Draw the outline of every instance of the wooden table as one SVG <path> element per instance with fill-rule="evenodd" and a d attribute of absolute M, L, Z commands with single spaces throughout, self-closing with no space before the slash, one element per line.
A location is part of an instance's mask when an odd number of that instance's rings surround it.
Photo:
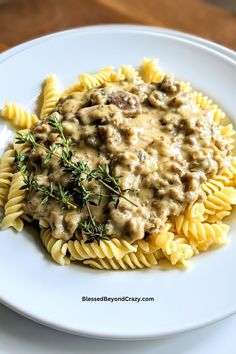
<path fill-rule="evenodd" d="M 153 25 L 166 27 L 187 32 L 207 38 L 236 50 L 236 18 L 233 12 L 235 7 L 235 0 L 187 0 L 0 0 L 0 51 L 30 39 L 53 32 L 74 27 L 94 24 L 115 23 L 125 23 Z"/>

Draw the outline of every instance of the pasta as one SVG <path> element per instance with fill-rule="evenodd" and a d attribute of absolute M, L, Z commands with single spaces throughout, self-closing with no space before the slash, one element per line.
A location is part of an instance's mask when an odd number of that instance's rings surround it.
<path fill-rule="evenodd" d="M 202 186 L 202 190 L 203 190 L 206 196 L 211 195 L 216 192 L 222 189 L 223 187 L 232 185 L 231 184 L 231 180 L 225 176 L 221 176 L 215 176 L 214 178 L 210 179 Z"/>
<path fill-rule="evenodd" d="M 25 128 L 29 128 L 29 129 L 33 128 L 33 127 L 38 120 L 37 116 L 34 114 L 32 114 L 25 110 L 21 107 L 16 104 L 11 103 L 7 101 L 2 111 L 2 117 L 12 122 L 16 127 L 24 129 Z"/>
<path fill-rule="evenodd" d="M 232 187 L 224 187 L 212 194 L 207 197 L 204 203 L 205 209 L 205 219 L 208 220 L 213 220 L 216 222 L 229 215 L 229 211 L 233 210 L 231 205 L 235 205 L 236 203 L 236 189 Z"/>
<path fill-rule="evenodd" d="M 129 82 L 142 82 L 142 80 L 137 70 L 131 65 L 122 65 L 121 70 L 121 75 L 123 74 L 125 80 L 127 80 Z"/>
<path fill-rule="evenodd" d="M 220 124 L 225 117 L 225 113 L 220 109 L 219 109 L 217 105 L 212 103 L 212 99 L 211 101 L 207 96 L 205 96 L 200 92 L 196 92 L 194 93 L 195 99 L 195 101 L 198 106 L 199 107 L 205 109 L 211 109 L 213 113 L 213 117 L 214 121 L 216 124 Z"/>
<path fill-rule="evenodd" d="M 40 117 L 42 120 L 46 118 L 52 111 L 56 106 L 56 104 L 60 97 L 60 95 L 58 91 L 58 84 L 57 77 L 54 75 L 49 75 L 45 83 L 44 89 L 43 92 L 43 102 L 41 110 Z"/>
<path fill-rule="evenodd" d="M 128 254 L 121 259 L 111 258 L 101 258 L 91 259 L 83 261 L 83 264 L 88 265 L 91 267 L 99 269 L 112 269 L 116 270 L 121 269 L 127 270 L 128 269 L 134 269 L 139 268 L 150 267 L 157 264 L 157 260 L 154 254 L 145 254 L 139 251 L 138 250 L 135 254 L 134 252 Z"/>
<path fill-rule="evenodd" d="M 206 223 L 201 223 L 197 222 L 199 223 L 190 223 L 189 226 L 188 233 L 186 237 L 189 241 L 189 242 L 192 247 L 196 247 L 199 251 L 205 251 L 215 244 L 217 246 L 227 244 L 228 240 L 226 236 L 229 229 L 229 226 L 225 224 L 221 223 L 212 224 Z"/>
<path fill-rule="evenodd" d="M 92 75 L 90 74 L 81 74 L 80 76 L 81 90 L 88 90 L 97 87 L 101 86 L 105 81 L 109 81 L 109 79 L 110 75 L 113 70 L 113 68 L 111 67 L 105 67 L 96 73 Z"/>
<path fill-rule="evenodd" d="M 197 203 L 188 207 L 186 210 L 184 214 L 177 216 L 173 218 L 173 225 L 175 229 L 178 234 L 181 234 L 182 231 L 185 236 L 186 236 L 188 232 L 190 222 L 201 222 L 205 219 L 204 218 L 205 207 L 203 203 Z"/>
<path fill-rule="evenodd" d="M 235 181 L 236 183 L 236 161 L 234 157 L 233 157 L 230 162 L 230 164 L 226 170 L 224 170 L 223 174 L 222 172 L 222 176 L 226 178 L 231 181 L 231 182 L 234 187 L 236 186 Z"/>
<path fill-rule="evenodd" d="M 15 157 L 13 149 L 8 149 L 3 155 L 0 162 L 0 207 L 4 207 L 7 200 L 9 190 L 11 183 L 12 178 L 14 169 L 13 170 L 14 157 Z"/>
<path fill-rule="evenodd" d="M 228 124 L 227 126 L 223 126 L 220 128 L 221 130 L 222 135 L 226 138 L 227 138 L 232 147 L 233 150 L 234 146 L 234 143 L 235 139 L 234 141 L 235 132 L 233 128 L 232 124 Z"/>
<path fill-rule="evenodd" d="M 111 75 L 113 71 L 113 67 L 105 67 L 96 73 L 91 75 L 92 74 L 82 74 L 80 75 L 78 83 L 77 83 L 66 90 L 64 91 L 63 95 L 67 95 L 77 91 L 89 90 L 89 89 L 101 86 L 105 81 L 109 81 Z"/>
<path fill-rule="evenodd" d="M 110 241 L 102 240 L 99 245 L 95 243 L 90 244 L 83 240 L 79 241 L 77 240 L 68 242 L 68 249 L 70 253 L 74 260 L 78 260 L 81 261 L 85 259 L 92 258 L 102 258 L 107 257 L 108 259 L 113 258 L 120 259 L 124 257 L 128 253 L 136 251 L 137 247 L 134 246 L 124 240 L 121 241 L 115 238 Z"/>
<path fill-rule="evenodd" d="M 122 270 L 150 268 L 164 258 L 171 266 L 180 265 L 188 266 L 190 258 L 212 247 L 225 245 L 228 241 L 227 234 L 230 227 L 221 220 L 230 215 L 236 202 L 236 156 L 234 156 L 235 132 L 232 124 L 224 124 L 225 113 L 206 96 L 193 90 L 189 82 L 176 81 L 173 74 L 163 74 L 157 60 L 145 58 L 138 70 L 131 65 L 122 65 L 116 72 L 110 65 L 93 74 L 83 73 L 75 84 L 60 94 L 58 90 L 58 81 L 55 75 L 48 75 L 42 93 L 43 101 L 39 118 L 16 104 L 7 102 L 2 111 L 2 117 L 12 122 L 19 129 L 10 148 L 4 153 L 0 162 L 0 206 L 5 207 L 1 226 L 3 230 L 11 226 L 17 231 L 22 231 L 25 222 L 38 221 L 42 243 L 53 260 L 60 265 L 67 265 L 74 262 L 101 270 Z"/>
<path fill-rule="evenodd" d="M 61 265 L 66 265 L 70 264 L 70 260 L 68 256 L 67 255 L 67 250 L 68 246 L 67 243 L 62 240 L 58 240 L 52 237 L 51 234 L 51 230 L 49 229 L 41 229 L 41 231 L 40 236 L 43 244 L 52 258 L 55 262 Z"/>
<path fill-rule="evenodd" d="M 24 225 L 22 219 L 23 213 L 24 215 L 23 204 L 25 199 L 25 195 L 26 191 L 21 189 L 21 187 L 25 184 L 24 181 L 22 174 L 18 172 L 13 175 L 13 176 L 8 195 L 7 203 L 5 205 L 5 215 L 2 221 L 2 222 L 1 226 L 3 230 L 11 226 L 17 231 L 21 231 L 22 230 Z"/>
<path fill-rule="evenodd" d="M 142 63 L 142 65 L 140 71 L 141 78 L 146 82 L 150 83 L 153 82 L 159 82 L 161 81 L 163 77 L 163 73 L 162 73 L 158 64 L 158 60 L 153 59 L 149 59 L 145 58 Z"/>
<path fill-rule="evenodd" d="M 111 82 L 120 82 L 125 80 L 125 76 L 122 71 L 122 69 L 120 69 L 116 72 L 117 71 L 112 71 L 110 75 L 109 80 Z"/>
<path fill-rule="evenodd" d="M 188 244 L 186 239 L 182 237 L 175 240 L 174 237 L 175 237 L 174 233 L 170 232 L 167 231 L 160 234 L 157 234 L 155 238 L 155 244 L 157 248 L 157 250 L 161 250 L 167 259 L 169 259 L 172 265 L 179 263 L 186 265 L 188 264 L 187 262 L 189 258 L 193 257 L 193 251 L 192 247 Z"/>

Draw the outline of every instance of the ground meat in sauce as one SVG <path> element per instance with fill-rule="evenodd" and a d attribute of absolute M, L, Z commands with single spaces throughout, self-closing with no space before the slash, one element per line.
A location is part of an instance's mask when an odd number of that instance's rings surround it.
<path fill-rule="evenodd" d="M 77 159 L 84 159 L 92 169 L 108 164 L 113 175 L 119 176 L 119 184 L 122 190 L 126 190 L 126 196 L 140 206 L 138 208 L 121 198 L 117 207 L 114 202 L 102 203 L 98 206 L 90 206 L 97 222 L 106 224 L 106 233 L 111 237 L 124 238 L 132 242 L 155 232 L 160 232 L 169 216 L 181 214 L 186 206 L 202 199 L 201 185 L 210 177 L 226 169 L 230 152 L 229 144 L 222 136 L 219 129 L 213 122 L 213 113 L 207 109 L 199 109 L 194 102 L 191 92 L 182 92 L 180 84 L 167 74 L 161 83 L 105 85 L 101 88 L 72 94 L 60 100 L 57 107 L 66 137 L 73 141 L 73 150 Z M 53 237 L 67 240 L 72 238 L 80 222 L 88 216 L 85 208 L 74 211 L 63 209 L 57 202 L 49 199 L 48 204 L 42 204 L 40 192 L 30 191 L 27 195 L 25 210 L 42 224 L 47 222 L 52 229 Z M 43 166 L 44 150 L 29 152 L 29 168 L 43 184 L 60 183 L 66 188 L 70 175 L 59 166 L 55 156 Z M 44 121 L 34 128 L 34 133 L 39 142 L 48 146 L 58 142 L 58 136 L 48 122 Z"/>

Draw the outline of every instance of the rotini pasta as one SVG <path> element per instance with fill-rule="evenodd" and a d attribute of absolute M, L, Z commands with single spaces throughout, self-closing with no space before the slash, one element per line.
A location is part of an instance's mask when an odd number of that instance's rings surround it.
<path fill-rule="evenodd" d="M 137 240 L 135 244 L 136 245 L 137 243 L 138 250 L 139 250 L 144 253 L 153 253 L 157 251 L 158 249 L 155 242 L 156 238 L 156 234 L 154 234 L 149 236 L 145 239 Z M 159 234 L 165 233 L 170 230 L 170 229 L 172 225 L 167 223 L 165 226 L 165 231 L 164 229 L 162 233 Z"/>
<path fill-rule="evenodd" d="M 56 106 L 56 104 L 58 101 L 60 97 L 60 95 L 58 91 L 58 81 L 56 76 L 54 75 L 49 75 L 45 83 L 43 91 L 43 102 L 41 110 L 40 117 L 41 119 L 45 119 L 52 111 Z"/>
<path fill-rule="evenodd" d="M 203 183 L 202 189 L 206 197 L 209 195 L 211 195 L 216 192 L 222 189 L 223 187 L 232 185 L 231 184 L 231 180 L 228 177 L 224 176 L 215 176 L 214 178 L 210 179 L 204 184 Z"/>
<path fill-rule="evenodd" d="M 8 199 L 6 204 L 5 205 L 5 215 L 2 221 L 2 222 L 1 226 L 3 230 L 9 227 L 13 227 L 16 231 L 20 231 L 22 230 L 24 225 L 22 220 L 22 216 L 24 213 L 23 206 L 25 199 L 25 194 L 26 192 L 24 188 L 22 191 L 21 187 L 26 183 L 24 183 L 24 179 L 21 173 L 17 171 L 13 176 L 8 195 Z"/>
<path fill-rule="evenodd" d="M 223 188 L 207 196 L 207 198 L 204 203 L 206 220 L 208 220 L 208 217 L 211 216 L 211 220 L 213 220 L 217 221 L 226 216 L 229 215 L 228 212 L 232 209 L 231 205 L 235 205 L 236 203 L 236 189 L 232 187 L 223 187 Z M 212 215 L 213 216 L 215 217 L 212 219 Z"/>
<path fill-rule="evenodd" d="M 234 137 L 236 133 L 234 129 L 233 130 L 233 125 L 231 124 L 226 125 L 228 126 L 221 126 L 220 129 L 222 135 L 227 139 L 228 139 L 230 144 L 234 145 Z M 232 147 L 234 147 L 233 145 Z"/>
<path fill-rule="evenodd" d="M 174 233 L 168 231 L 160 234 L 157 234 L 155 238 L 155 244 L 157 248 L 157 250 L 161 250 L 167 259 L 169 259 L 172 265 L 174 265 L 178 263 L 181 263 L 185 265 L 188 265 L 187 261 L 193 256 L 193 248 L 188 244 L 187 239 L 186 239 L 182 237 L 175 240 L 174 237 L 175 237 Z"/>
<path fill-rule="evenodd" d="M 34 114 L 32 114 L 25 110 L 21 107 L 16 104 L 11 103 L 7 101 L 2 111 L 2 117 L 10 121 L 17 127 L 22 128 L 22 129 L 27 128 L 32 129 L 35 124 L 38 120 L 37 116 Z"/>
<path fill-rule="evenodd" d="M 88 265 L 91 267 L 99 269 L 105 269 L 107 270 L 112 269 L 117 270 L 122 269 L 126 270 L 139 268 L 140 269 L 146 267 L 150 267 L 157 264 L 157 259 L 154 254 L 145 254 L 140 251 L 136 251 L 138 252 L 132 252 L 128 254 L 126 254 L 123 258 L 119 259 L 115 258 L 99 258 L 91 259 L 83 261 L 83 264 Z"/>
<path fill-rule="evenodd" d="M 222 174 L 222 176 L 227 178 L 231 183 L 231 185 L 235 187 L 236 185 L 236 158 L 233 156 L 230 161 L 230 164 L 227 169 L 226 168 Z"/>
<path fill-rule="evenodd" d="M 140 69 L 140 73 L 141 77 L 144 81 L 145 82 L 149 83 L 154 82 L 159 82 L 161 81 L 163 77 L 163 73 L 162 73 L 160 68 L 158 64 L 158 60 L 156 59 L 150 59 L 144 58 Z"/>
<path fill-rule="evenodd" d="M 183 229 L 181 230 L 184 235 L 189 242 L 189 243 L 193 248 L 196 247 L 200 251 L 204 251 L 213 245 L 222 245 L 227 243 L 228 241 L 226 236 L 229 229 L 228 225 L 221 223 L 213 224 L 197 222 L 190 222 L 188 225 L 188 229 Z"/>
<path fill-rule="evenodd" d="M 143 81 L 140 76 L 137 70 L 131 65 L 122 65 L 121 70 L 121 75 L 123 75 L 125 80 L 127 80 L 129 82 L 134 82 L 139 83 Z"/>
<path fill-rule="evenodd" d="M 14 159 L 15 155 L 13 149 L 8 149 L 3 155 L 0 162 L 0 206 L 4 207 L 7 200 L 9 190 L 11 183 L 12 178 L 14 169 L 13 164 L 14 166 Z"/>
<path fill-rule="evenodd" d="M 90 74 L 82 74 L 80 75 L 81 89 L 84 90 L 89 90 L 93 88 L 100 87 L 105 81 L 109 81 L 110 76 L 113 70 L 113 68 L 111 67 L 105 67 L 96 73 L 92 75 Z"/>
<path fill-rule="evenodd" d="M 213 119 L 216 124 L 220 124 L 225 117 L 225 113 L 220 109 L 219 109 L 217 105 L 212 103 L 212 100 L 205 96 L 200 92 L 194 92 L 194 98 L 196 103 L 198 107 L 205 109 L 209 109 L 212 110 L 213 114 Z"/>
<path fill-rule="evenodd" d="M 64 91 L 60 100 L 56 76 L 50 74 L 45 82 L 40 119 L 17 105 L 7 102 L 2 111 L 3 117 L 21 129 L 13 141 L 13 147 L 4 153 L 0 162 L 0 206 L 5 206 L 5 215 L 2 221 L 2 230 L 11 227 L 21 232 L 25 221 L 30 222 L 37 220 L 43 245 L 56 263 L 63 265 L 76 261 L 94 268 L 121 270 L 148 268 L 157 265 L 161 259 L 165 259 L 173 266 L 177 264 L 187 266 L 190 258 L 211 247 L 225 245 L 229 226 L 221 221 L 230 214 L 236 202 L 236 156 L 234 156 L 235 132 L 232 124 L 224 125 L 225 113 L 206 96 L 193 90 L 189 82 L 176 81 L 173 75 L 165 75 L 159 67 L 158 60 L 145 58 L 139 70 L 130 65 L 123 65 L 116 71 L 107 66 L 94 74 L 82 73 L 75 84 Z M 70 95 L 78 90 L 80 94 Z"/>
<path fill-rule="evenodd" d="M 175 229 L 178 234 L 181 234 L 181 230 L 186 237 L 187 232 L 188 234 L 189 223 L 194 222 L 201 222 L 205 219 L 204 218 L 205 207 L 203 203 L 196 203 L 192 205 L 188 207 L 187 206 L 185 213 L 178 216 L 173 217 L 172 221 Z"/>
<path fill-rule="evenodd" d="M 125 80 L 125 75 L 123 74 L 121 69 L 117 70 L 119 71 L 112 71 L 109 78 L 109 82 L 120 82 Z"/>
<path fill-rule="evenodd" d="M 42 241 L 43 244 L 52 258 L 55 262 L 61 265 L 66 265 L 70 264 L 70 259 L 67 255 L 68 244 L 65 241 L 58 239 L 53 238 L 51 234 L 51 230 L 49 229 L 44 229 L 42 228 L 40 233 L 40 237 Z"/>
<path fill-rule="evenodd" d="M 112 72 L 114 76 L 113 68 L 111 67 L 106 67 L 93 74 L 81 74 L 77 83 L 64 91 L 63 96 L 68 95 L 74 92 L 79 91 L 89 90 L 93 88 L 99 87 L 104 83 L 107 81 L 109 82 L 110 81 L 110 77 L 112 74 Z"/>
<path fill-rule="evenodd" d="M 74 260 L 79 260 L 81 261 L 85 259 L 92 258 L 98 258 L 96 257 L 102 258 L 107 257 L 108 259 L 113 258 L 120 259 L 124 257 L 128 253 L 136 251 L 137 247 L 132 245 L 128 242 L 124 240 L 113 239 L 109 241 L 101 240 L 99 245 L 96 243 L 86 243 L 85 240 L 78 241 L 78 240 L 68 242 L 68 249 L 70 253 Z"/>

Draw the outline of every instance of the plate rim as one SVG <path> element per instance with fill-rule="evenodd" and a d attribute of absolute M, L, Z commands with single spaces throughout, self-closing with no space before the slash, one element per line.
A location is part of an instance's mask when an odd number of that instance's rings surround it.
<path fill-rule="evenodd" d="M 103 25 L 95 25 L 76 27 L 69 29 L 55 32 L 42 36 L 26 41 L 6 50 L 0 54 L 0 64 L 21 52 L 37 45 L 44 42 L 47 42 L 63 35 L 69 36 L 79 31 L 84 33 L 89 32 L 98 31 L 100 32 L 108 30 L 106 29 L 124 31 L 131 30 L 152 33 L 150 32 L 166 35 L 171 37 L 175 37 L 178 39 L 194 43 L 204 47 L 209 50 L 212 50 L 225 56 L 232 60 L 236 60 L 236 51 L 235 51 L 213 41 L 208 40 L 201 37 L 180 31 L 170 29 L 163 27 L 147 26 L 143 25 L 119 24 L 107 24 Z M 206 46 L 210 44 L 210 48 Z M 224 55 L 221 51 L 223 49 Z M 219 53 L 218 48 L 220 51 Z M 233 57 L 232 59 L 231 54 Z"/>
<path fill-rule="evenodd" d="M 71 35 L 71 33 L 93 31 L 99 27 L 101 31 L 107 30 L 108 27 L 114 30 L 118 30 L 122 32 L 129 30 L 134 30 L 137 34 L 145 30 L 145 32 L 153 33 L 178 39 L 182 42 L 186 42 L 202 47 L 206 50 L 219 55 L 232 63 L 236 64 L 236 60 L 228 57 L 226 51 L 232 52 L 231 54 L 236 55 L 236 53 L 226 48 L 224 54 L 214 49 L 207 47 L 204 43 L 215 43 L 203 39 L 201 44 L 195 41 L 194 43 L 191 38 L 195 37 L 187 34 L 188 39 L 184 37 L 184 32 L 182 32 L 167 30 L 168 34 L 164 32 L 166 30 L 158 32 L 158 28 L 147 26 L 123 25 L 99 25 L 95 26 L 87 26 L 54 33 L 31 40 L 10 49 L 0 55 L 0 64 L 21 52 L 39 44 L 61 36 L 65 34 L 67 35 Z M 29 314 L 27 311 L 21 310 L 8 301 L 4 300 L 2 296 L 0 296 L 0 302 L 5 306 L 11 309 L 17 313 L 35 322 L 60 331 L 88 337 L 108 339 L 139 340 L 159 338 L 180 334 L 181 333 L 190 331 L 207 326 L 211 324 L 219 321 L 231 315 L 236 312 L 236 308 L 227 312 L 226 314 L 220 316 L 216 316 L 212 319 L 196 325 L 182 327 L 179 329 L 168 331 L 159 335 L 152 334 L 143 336 L 131 335 L 122 336 L 113 334 L 102 335 L 97 332 L 96 333 L 87 331 L 84 332 L 80 330 L 78 331 L 67 328 L 67 326 L 61 326 L 56 324 L 51 321 L 45 321 Z M 215 44 L 216 47 L 221 47 L 224 51 L 224 47 L 217 44 Z M 178 36 L 177 33 L 181 33 L 182 37 Z M 197 38 L 201 40 L 200 36 L 195 38 Z"/>

